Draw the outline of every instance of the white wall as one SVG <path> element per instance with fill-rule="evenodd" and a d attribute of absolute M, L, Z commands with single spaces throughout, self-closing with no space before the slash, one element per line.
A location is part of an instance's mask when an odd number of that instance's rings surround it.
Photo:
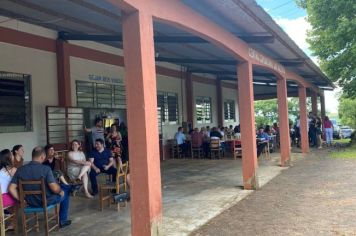
<path fill-rule="evenodd" d="M 0 133 L 0 149 L 6 148 L 11 149 L 14 145 L 19 144 L 24 145 L 25 151 L 25 159 L 30 160 L 32 148 L 37 145 L 42 145 L 46 144 L 46 130 L 45 107 L 47 105 L 58 105 L 56 56 L 54 53 L 12 45 L 13 44 L 0 43 L 0 56 L 1 60 L 0 67 L 0 71 L 28 74 L 31 75 L 32 101 L 32 114 L 33 132 L 5 133 Z"/>

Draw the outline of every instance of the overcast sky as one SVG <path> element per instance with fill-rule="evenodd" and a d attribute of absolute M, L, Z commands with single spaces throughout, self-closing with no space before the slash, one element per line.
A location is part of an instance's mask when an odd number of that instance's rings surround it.
<path fill-rule="evenodd" d="M 296 43 L 316 64 L 317 62 L 317 58 L 312 56 L 312 52 L 310 51 L 308 43 L 306 41 L 306 34 L 307 30 L 311 28 L 310 24 L 305 20 L 306 12 L 302 9 L 301 9 L 296 5 L 294 0 L 256 0 L 258 4 L 262 6 L 284 30 Z M 325 91 L 326 110 L 330 112 L 337 112 L 337 108 L 338 104 L 337 95 L 339 91 Z"/>

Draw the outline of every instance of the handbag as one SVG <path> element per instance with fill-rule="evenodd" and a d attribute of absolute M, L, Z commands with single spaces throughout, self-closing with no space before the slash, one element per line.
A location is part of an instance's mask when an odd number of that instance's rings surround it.
<path fill-rule="evenodd" d="M 126 192 L 122 192 L 124 193 L 120 193 L 116 194 L 118 193 L 113 194 L 113 198 L 116 203 L 119 203 L 127 201 L 129 198 L 129 194 Z"/>

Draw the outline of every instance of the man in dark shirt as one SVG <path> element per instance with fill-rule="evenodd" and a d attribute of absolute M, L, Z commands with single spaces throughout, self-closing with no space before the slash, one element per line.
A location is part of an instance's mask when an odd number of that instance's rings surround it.
<path fill-rule="evenodd" d="M 105 149 L 104 144 L 104 140 L 100 139 L 96 139 L 95 142 L 95 149 L 90 153 L 89 160 L 92 164 L 91 166 L 90 177 L 91 184 L 92 190 L 92 194 L 95 195 L 98 193 L 97 179 L 96 178 L 98 174 L 103 173 L 111 174 L 112 176 L 112 180 L 116 180 L 116 175 L 117 171 L 115 167 L 114 166 L 114 162 L 113 155 L 109 149 Z"/>
<path fill-rule="evenodd" d="M 60 210 L 59 215 L 60 223 L 60 227 L 64 227 L 70 225 L 72 221 L 68 220 L 69 198 L 68 194 L 70 187 L 66 185 L 59 185 L 56 181 L 52 173 L 52 171 L 48 166 L 42 165 L 46 157 L 46 154 L 43 148 L 39 147 L 35 147 L 32 152 L 32 161 L 26 165 L 22 166 L 16 172 L 10 183 L 9 190 L 13 197 L 19 200 L 18 189 L 18 184 L 20 179 L 25 180 L 39 180 L 43 177 L 45 182 L 47 204 L 51 205 L 60 203 Z M 32 207 L 42 207 L 42 196 L 30 195 L 25 198 L 28 205 Z M 28 185 L 23 187 L 28 191 L 37 190 L 41 189 L 39 185 Z"/>
<path fill-rule="evenodd" d="M 212 131 L 210 133 L 210 138 L 215 137 L 219 139 L 221 139 L 223 137 L 220 131 L 217 131 L 219 130 L 215 127 L 213 127 Z"/>

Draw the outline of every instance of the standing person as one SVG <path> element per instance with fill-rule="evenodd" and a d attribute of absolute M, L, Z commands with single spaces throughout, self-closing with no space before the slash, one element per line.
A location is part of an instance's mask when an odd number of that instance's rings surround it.
<path fill-rule="evenodd" d="M 58 184 L 55 179 L 50 168 L 47 166 L 42 164 L 46 158 L 46 153 L 44 149 L 40 147 L 35 147 L 32 152 L 32 161 L 18 169 L 13 177 L 9 186 L 9 191 L 15 199 L 19 200 L 18 188 L 19 180 L 21 179 L 26 181 L 33 180 L 40 180 L 43 178 L 45 182 L 47 204 L 52 205 L 60 203 L 59 219 L 60 221 L 59 223 L 61 228 L 65 227 L 71 224 L 71 220 L 68 220 L 69 200 L 69 192 L 70 188 L 68 185 Z M 42 206 L 42 197 L 37 195 L 28 195 L 25 199 L 29 206 L 38 208 Z M 24 187 L 26 191 L 39 190 L 39 186 L 28 185 Z"/>
<path fill-rule="evenodd" d="M 87 161 L 84 154 L 81 150 L 81 145 L 79 141 L 75 140 L 73 140 L 71 144 L 71 149 L 69 153 L 68 154 L 68 162 L 67 173 L 69 178 L 73 181 L 78 180 L 83 182 L 83 186 L 85 195 L 88 198 L 93 198 L 93 196 L 89 193 L 88 188 L 88 172 L 90 171 L 91 167 L 91 162 Z"/>
<path fill-rule="evenodd" d="M 85 128 L 85 132 L 90 133 L 92 133 L 91 134 L 92 147 L 90 148 L 95 148 L 95 140 L 100 139 L 105 140 L 104 135 L 105 129 L 104 131 L 103 124 L 103 120 L 101 118 L 97 118 L 96 120 L 95 118 L 95 126 L 89 129 Z"/>
<path fill-rule="evenodd" d="M 128 161 L 129 159 L 129 152 L 128 135 L 128 129 L 125 123 L 123 122 L 121 122 L 118 130 L 121 135 L 122 139 L 121 141 L 122 153 L 122 157 L 121 155 L 122 160 L 124 163 Z"/>
<path fill-rule="evenodd" d="M 310 112 L 309 115 L 309 130 L 308 135 L 309 133 L 310 146 L 312 147 L 316 147 L 317 145 L 317 141 L 316 124 L 316 118 L 313 113 Z"/>
<path fill-rule="evenodd" d="M 318 149 L 321 149 L 322 147 L 322 136 L 321 138 L 322 132 L 322 122 L 320 117 L 317 117 L 316 120 L 316 132 L 318 145 Z"/>
<path fill-rule="evenodd" d="M 114 123 L 113 125 L 112 123 L 110 131 L 107 135 L 106 138 L 106 140 L 108 144 L 107 146 L 110 147 L 111 151 L 114 153 L 115 157 L 121 157 L 121 145 L 122 137 L 120 133 L 117 129 L 117 127 Z"/>
<path fill-rule="evenodd" d="M 295 125 L 295 137 L 297 140 L 297 147 L 300 147 L 301 142 L 300 127 L 300 116 L 298 115 Z"/>
<path fill-rule="evenodd" d="M 106 149 L 104 146 L 104 140 L 98 138 L 95 142 L 95 149 L 92 150 L 89 156 L 89 160 L 91 163 L 90 179 L 91 183 L 92 191 L 92 195 L 96 195 L 98 192 L 97 178 L 96 180 L 97 174 L 104 173 L 112 175 L 112 180 L 116 180 L 117 169 L 115 168 L 114 167 L 114 159 L 113 155 L 110 150 Z"/>
<path fill-rule="evenodd" d="M 327 146 L 330 146 L 332 144 L 333 140 L 333 132 L 334 126 L 333 128 L 333 123 L 330 121 L 328 116 L 325 116 L 323 125 L 326 138 L 326 142 Z"/>
<path fill-rule="evenodd" d="M 13 166 L 17 168 L 21 167 L 23 165 L 24 157 L 24 149 L 22 145 L 15 145 L 12 150 L 13 158 L 14 156 L 13 161 Z"/>

